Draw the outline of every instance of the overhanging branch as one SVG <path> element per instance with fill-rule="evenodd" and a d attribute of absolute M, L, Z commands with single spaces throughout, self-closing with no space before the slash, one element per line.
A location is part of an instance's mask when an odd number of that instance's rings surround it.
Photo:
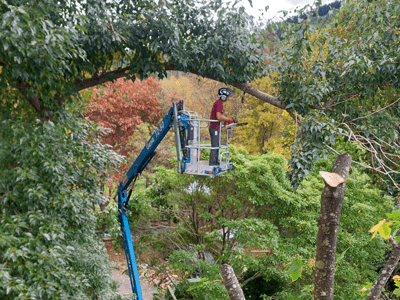
<path fill-rule="evenodd" d="M 76 85 L 79 91 L 105 83 L 109 81 L 109 79 L 107 79 L 105 73 L 107 76 L 112 76 L 116 79 L 124 77 L 128 74 L 133 74 L 129 67 L 125 67 L 116 70 L 101 74 L 97 76 L 76 81 Z M 280 101 L 278 97 L 275 97 L 259 90 L 253 87 L 246 83 L 235 83 L 234 86 L 242 91 L 251 95 L 259 99 L 264 102 L 268 103 L 278 108 L 282 109 L 286 109 L 286 104 Z M 170 63 L 164 70 L 175 70 L 175 65 Z M 218 79 L 212 75 L 208 75 L 206 78 L 218 81 Z M 191 71 L 192 74 L 198 75 L 196 71 Z M 288 113 L 295 119 L 295 118 L 292 112 Z"/>
<path fill-rule="evenodd" d="M 261 101 L 266 102 L 272 105 L 281 109 L 286 109 L 286 104 L 280 101 L 278 97 L 273 96 L 263 92 L 253 87 L 246 83 L 235 83 L 234 86 L 238 88 L 244 92 L 253 96 L 261 100 Z"/>
<path fill-rule="evenodd" d="M 76 80 L 76 82 L 75 83 L 79 91 L 105 83 L 109 81 L 109 79 L 106 79 L 106 75 L 104 74 L 109 74 L 113 76 L 116 79 L 127 76 L 127 72 L 131 72 L 129 67 L 124 67 L 126 68 L 123 68 L 112 71 L 105 73 L 99 74 L 101 75 L 90 77 L 92 78 L 86 78 L 83 80 Z"/>

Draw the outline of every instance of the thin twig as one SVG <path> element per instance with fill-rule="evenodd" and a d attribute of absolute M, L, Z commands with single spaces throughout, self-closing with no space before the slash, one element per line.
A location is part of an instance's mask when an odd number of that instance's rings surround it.
<path fill-rule="evenodd" d="M 372 167 L 366 164 L 352 160 L 352 162 L 361 166 L 372 170 L 387 176 L 389 177 L 395 187 L 400 190 L 400 186 L 398 184 L 392 177 L 390 174 L 399 174 L 400 172 L 392 170 L 387 166 L 376 156 L 375 157 L 384 171 L 380 170 L 380 166 L 379 168 Z M 361 147 L 367 151 L 373 153 L 373 152 L 366 148 L 357 139 L 357 142 Z M 338 152 L 334 149 L 326 144 L 324 145 L 332 151 L 339 155 L 340 153 Z"/>
<path fill-rule="evenodd" d="M 116 32 L 112 25 L 108 25 L 108 24 L 104 22 L 104 23 L 107 28 L 108 29 L 115 35 L 116 35 L 122 40 L 126 43 L 127 43 L 127 39 L 121 35 Z"/>
<path fill-rule="evenodd" d="M 386 300 L 390 300 L 390 299 L 384 291 L 381 291 L 382 294 L 383 292 L 383 295 L 388 299 Z"/>
<path fill-rule="evenodd" d="M 243 287 L 249 282 L 253 280 L 262 276 L 262 272 L 261 274 L 258 270 L 254 275 L 243 282 L 242 287 Z"/>
<path fill-rule="evenodd" d="M 367 118 L 367 117 L 379 112 L 386 109 L 387 108 L 393 105 L 399 101 L 400 101 L 400 98 L 397 99 L 397 100 L 383 108 L 380 109 L 365 116 L 363 116 L 356 118 L 350 121 L 354 121 L 360 119 Z"/>

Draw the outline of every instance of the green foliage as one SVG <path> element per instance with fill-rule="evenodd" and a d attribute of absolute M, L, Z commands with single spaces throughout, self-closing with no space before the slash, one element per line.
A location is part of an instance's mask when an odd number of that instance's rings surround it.
<path fill-rule="evenodd" d="M 0 89 L 0 111 L 2 112 L 0 116 L 0 120 L 14 116 L 18 116 L 23 119 L 29 122 L 33 122 L 37 116 L 34 110 L 18 91 L 9 88 L 5 89 Z M 1 74 L 1 66 L 0 68 L 0 76 Z"/>
<path fill-rule="evenodd" d="M 101 228 L 103 233 L 105 233 L 115 238 L 121 235 L 119 222 L 118 221 L 118 210 L 117 203 L 113 201 L 109 201 L 111 202 L 102 210 L 98 207 L 96 207 L 94 212 L 96 219 L 96 228 Z"/>
<path fill-rule="evenodd" d="M 66 9 L 66 4 L 49 0 L 38 3 L 32 3 L 17 1 L 0 1 L 0 13 L 2 21 L 0 25 L 0 39 L 2 43 L 0 50 L 0 63 L 3 67 L 0 79 L 0 89 L 6 89 L 8 83 L 11 87 L 16 87 L 22 81 L 29 83 L 25 92 L 27 98 L 37 95 L 43 99 L 43 104 L 51 108 L 55 108 L 54 95 L 58 93 L 68 96 L 72 93 L 73 83 L 62 79 L 73 76 L 83 69 L 80 65 L 85 61 L 85 51 L 79 41 L 80 35 L 74 24 L 61 17 L 60 13 Z M 84 17 L 76 15 L 75 20 L 77 26 L 81 25 Z"/>
<path fill-rule="evenodd" d="M 5 90 L 9 86 L 21 91 L 37 112 L 48 111 L 55 111 L 59 104 L 72 99 L 77 93 L 77 84 L 89 77 L 103 74 L 107 80 L 114 80 L 117 76 L 109 71 L 117 69 L 127 68 L 126 78 L 134 81 L 136 77 L 143 79 L 156 72 L 160 78 L 165 77 L 167 68 L 188 72 L 197 72 L 201 77 L 211 74 L 224 83 L 246 82 L 263 73 L 262 45 L 257 42 L 256 35 L 249 32 L 248 27 L 250 21 L 245 14 L 240 13 L 233 4 L 223 6 L 216 3 L 205 3 L 199 0 L 157 1 L 150 0 L 135 2 L 121 0 L 116 3 L 104 0 L 98 1 L 88 1 L 86 5 L 81 5 L 81 1 L 60 1 L 46 0 L 39 3 L 14 0 L 1 0 L 0 5 L 0 41 L 0 68 L 1 66 L 0 88 Z M 88 83 L 85 87 L 91 87 L 96 83 Z"/>
<path fill-rule="evenodd" d="M 301 259 L 297 258 L 291 263 L 291 264 L 288 270 L 288 273 L 291 275 L 292 281 L 295 281 L 301 277 L 303 266 L 303 262 Z"/>
<path fill-rule="evenodd" d="M 393 294 L 399 297 L 400 295 L 400 276 L 398 275 L 394 275 L 396 276 L 393 276 L 394 283 L 396 288 L 395 289 L 393 292 Z"/>
<path fill-rule="evenodd" d="M 370 153 L 367 161 L 372 165 L 381 160 L 385 176 L 392 170 L 397 173 L 399 148 L 398 144 L 399 134 L 397 127 L 400 122 L 399 116 L 398 91 L 400 86 L 398 62 L 398 48 L 400 12 L 397 0 L 362 1 L 347 1 L 333 18 L 331 23 L 323 26 L 315 26 L 307 19 L 298 25 L 286 24 L 285 40 L 276 59 L 278 66 L 274 70 L 275 85 L 279 90 L 279 99 L 285 103 L 287 109 L 300 115 L 302 123 L 299 129 L 298 139 L 292 149 L 292 158 L 290 164 L 293 169 L 290 175 L 295 189 L 315 165 L 315 161 L 326 154 L 326 149 L 333 146 L 338 136 L 344 135 L 351 142 L 356 142 Z M 393 181 L 388 186 L 397 184 Z"/>
<path fill-rule="evenodd" d="M 181 265 L 174 259 L 174 266 L 187 276 L 195 273 L 196 268 L 200 270 L 196 256 L 207 252 L 212 254 L 217 263 L 226 262 L 232 265 L 238 277 L 243 278 L 249 272 L 260 272 L 265 283 L 274 280 L 283 284 L 283 290 L 273 295 L 277 299 L 310 299 L 312 292 L 312 274 L 318 227 L 317 223 L 320 207 L 320 199 L 324 183 L 317 170 L 331 171 L 334 163 L 334 157 L 318 160 L 315 171 L 309 173 L 309 180 L 303 182 L 294 193 L 286 174 L 287 161 L 280 155 L 272 154 L 252 156 L 243 149 L 231 147 L 230 152 L 236 169 L 213 179 L 196 176 L 183 176 L 175 171 L 161 168 L 151 177 L 154 183 L 139 196 L 149 205 L 142 208 L 146 217 L 153 211 L 152 217 L 165 220 L 170 216 L 169 230 L 161 232 L 158 239 L 164 239 L 166 247 L 188 249 L 189 245 L 203 245 L 197 250 L 173 252 L 182 259 Z M 375 187 L 370 177 L 356 166 L 352 166 L 352 170 L 348 179 L 338 235 L 335 297 L 358 300 L 362 297 L 360 290 L 367 281 L 373 282 L 376 278 L 376 266 L 384 260 L 388 247 L 382 239 L 371 240 L 368 231 L 379 220 L 379 216 L 392 209 L 393 199 Z M 210 293 L 207 282 L 215 280 L 206 272 L 200 271 L 200 278 L 209 278 L 190 292 L 196 291 L 196 297 L 207 297 Z M 186 282 L 180 286 L 179 291 L 186 291 L 194 285 Z M 264 255 L 255 257 L 252 253 L 252 249 L 263 250 Z M 193 189 L 190 193 L 187 188 L 192 185 Z M 348 148 L 356 153 L 358 149 Z M 173 223 L 174 217 L 179 222 Z M 201 270 L 208 269 L 202 265 Z"/>
<path fill-rule="evenodd" d="M 192 251 L 188 251 L 178 250 L 173 252 L 169 259 L 169 261 L 176 270 L 180 271 L 184 279 L 184 281 L 178 284 L 176 287 L 175 293 L 176 297 L 181 298 L 204 300 L 210 300 L 214 299 L 221 300 L 226 300 L 230 299 L 221 279 L 218 264 L 197 258 L 197 248 Z"/>
<path fill-rule="evenodd" d="M 94 206 L 105 201 L 105 197 L 99 190 L 99 172 L 103 172 L 118 157 L 106 147 L 100 144 L 98 137 L 101 133 L 101 129 L 90 123 L 80 121 L 76 115 L 65 112 L 55 116 L 54 123 L 50 121 L 40 126 L 35 126 L 16 117 L 2 118 L 0 134 L 0 252 L 0 299 L 25 299 L 29 298 L 50 299 L 119 299 L 115 290 L 116 286 L 111 279 L 109 261 L 103 244 L 98 237 L 95 229 L 96 219 L 93 212 Z"/>
<path fill-rule="evenodd" d="M 294 190 L 296 190 L 299 183 L 303 181 L 308 176 L 315 165 L 315 162 L 322 158 L 326 158 L 329 152 L 325 144 L 334 145 L 336 141 L 336 134 L 335 123 L 334 119 L 328 120 L 322 112 L 318 117 L 313 111 L 304 121 L 301 127 L 302 132 L 302 136 L 299 142 L 292 144 L 291 151 L 291 158 L 289 162 L 291 169 L 288 174 L 291 179 Z"/>

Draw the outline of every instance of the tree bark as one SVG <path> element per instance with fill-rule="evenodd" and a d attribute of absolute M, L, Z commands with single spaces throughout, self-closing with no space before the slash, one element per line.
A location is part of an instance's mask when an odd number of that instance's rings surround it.
<path fill-rule="evenodd" d="M 386 264 L 382 270 L 377 280 L 371 290 L 366 300 L 376 300 L 380 294 L 394 270 L 400 259 L 400 242 L 398 243 L 394 243 L 394 245 L 390 256 Z"/>
<path fill-rule="evenodd" d="M 281 109 L 286 109 L 286 105 L 285 103 L 280 101 L 279 97 L 275 97 L 259 90 L 253 87 L 246 83 L 235 83 L 234 86 L 238 88 L 244 92 L 249 94 L 261 100 Z"/>
<path fill-rule="evenodd" d="M 223 282 L 228 292 L 229 296 L 231 300 L 245 300 L 244 294 L 242 289 L 234 272 L 232 267 L 231 266 L 227 264 L 222 264 L 224 265 L 220 265 L 221 276 L 223 280 Z"/>
<path fill-rule="evenodd" d="M 326 184 L 321 197 L 321 212 L 318 219 L 319 223 L 319 228 L 317 242 L 316 260 L 314 274 L 313 274 L 315 289 L 314 300 L 333 300 L 335 264 L 336 245 L 339 222 L 344 196 L 345 186 L 349 172 L 352 159 L 349 154 L 344 154 L 337 157 L 333 171 L 343 177 L 345 181 L 336 187 L 332 187 Z"/>

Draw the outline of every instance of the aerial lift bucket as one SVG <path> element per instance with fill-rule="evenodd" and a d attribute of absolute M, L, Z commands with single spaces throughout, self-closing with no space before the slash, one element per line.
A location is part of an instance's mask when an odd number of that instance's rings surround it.
<path fill-rule="evenodd" d="M 225 127 L 219 120 L 203 119 L 199 118 L 195 112 L 185 110 L 182 100 L 176 108 L 177 110 L 174 114 L 174 125 L 176 146 L 177 150 L 178 166 L 178 172 L 187 174 L 213 177 L 217 175 L 233 169 L 233 165 L 230 161 L 229 147 L 228 143 L 230 131 L 232 128 L 237 126 L 237 124 L 231 124 Z M 204 134 L 210 140 L 208 133 L 208 126 L 214 122 L 220 122 L 219 137 L 219 147 L 212 147 L 211 144 L 204 144 Z M 217 165 L 209 166 L 209 160 L 201 160 L 201 152 L 205 149 L 213 150 L 214 149 L 218 151 L 218 160 Z M 226 130 L 225 143 L 222 145 L 222 133 Z"/>

